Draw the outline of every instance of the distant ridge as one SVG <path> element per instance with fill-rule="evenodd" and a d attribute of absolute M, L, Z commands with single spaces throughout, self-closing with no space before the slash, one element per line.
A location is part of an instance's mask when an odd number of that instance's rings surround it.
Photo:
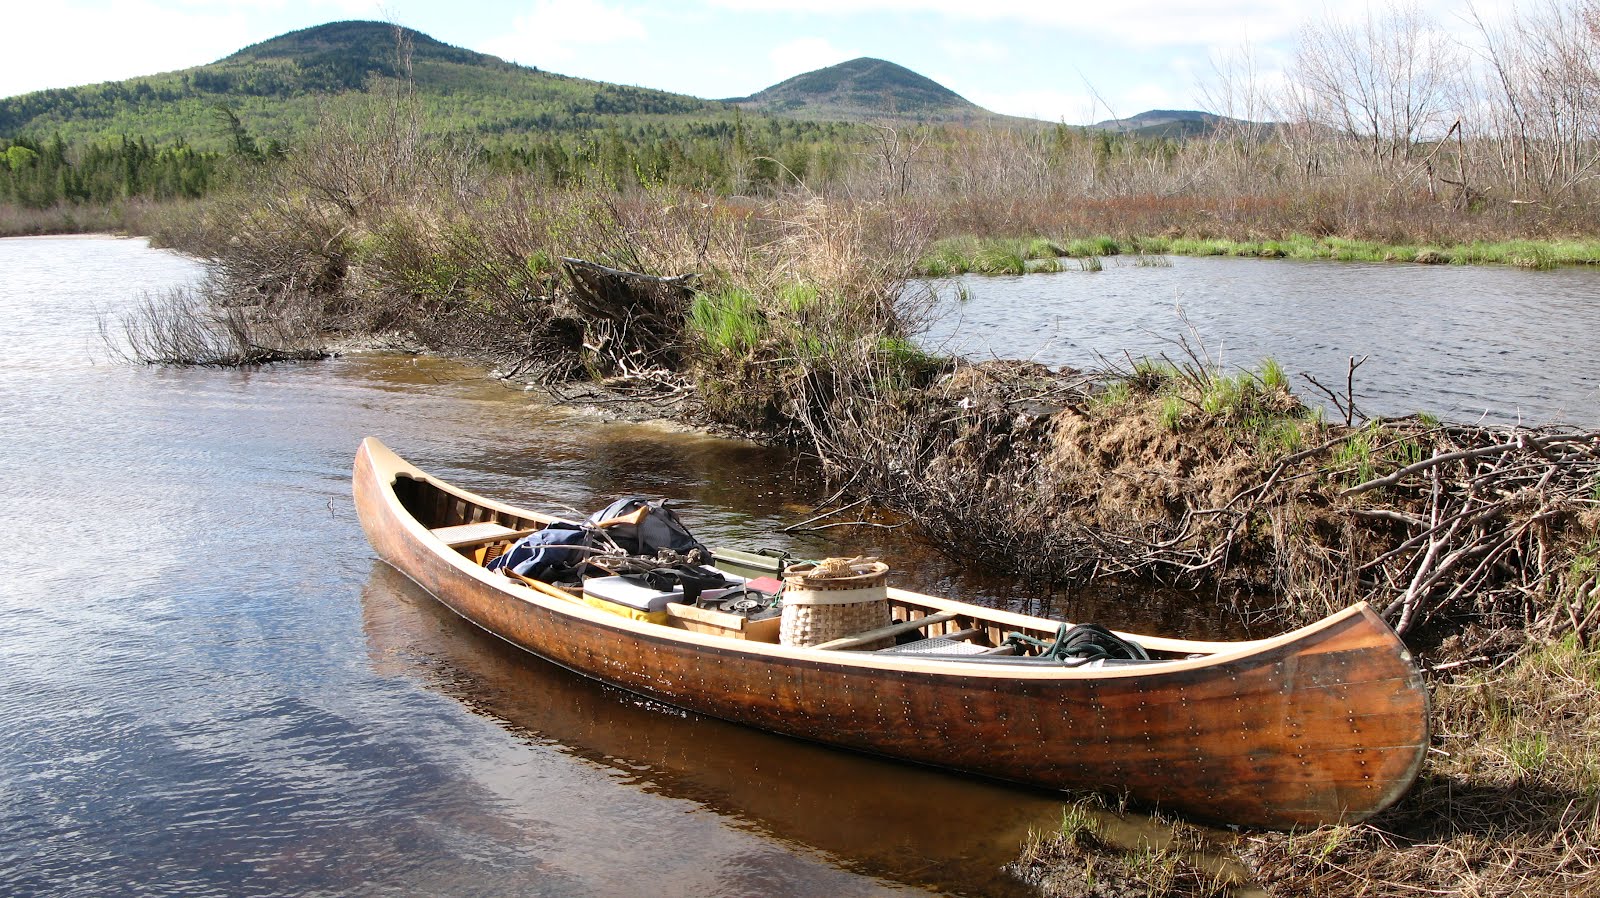
<path fill-rule="evenodd" d="M 802 118 L 853 121 L 885 118 L 937 122 L 966 122 L 1005 118 L 976 105 L 933 80 L 893 62 L 869 57 L 862 57 L 790 78 L 747 97 L 726 100 L 741 107 L 775 115 Z"/>
<path fill-rule="evenodd" d="M 1242 122 L 1227 117 L 1196 110 L 1150 110 L 1128 118 L 1104 120 L 1089 127 L 1095 130 L 1102 130 L 1144 137 L 1164 137 L 1181 138 L 1208 135 L 1223 126 Z"/>

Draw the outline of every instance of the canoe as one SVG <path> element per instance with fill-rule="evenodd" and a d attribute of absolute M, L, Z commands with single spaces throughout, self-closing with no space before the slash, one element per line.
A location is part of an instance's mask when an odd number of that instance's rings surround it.
<path fill-rule="evenodd" d="M 484 551 L 558 519 L 494 501 L 432 478 L 369 437 L 356 454 L 352 488 L 359 519 L 376 553 L 463 618 L 515 646 L 581 674 L 681 709 L 829 745 L 1045 789 L 1113 793 L 1142 806 L 1209 822 L 1278 829 L 1362 820 L 1395 802 L 1416 779 L 1428 747 L 1428 697 L 1415 662 L 1393 631 L 1363 602 L 1293 632 L 1255 641 L 1212 642 L 1118 633 L 1144 647 L 1150 661 L 1071 666 L 1042 657 L 942 654 L 921 655 L 870 649 L 872 635 L 829 648 L 780 644 L 771 629 L 691 605 L 673 605 L 665 623 L 615 614 L 551 585 L 513 579 L 483 566 Z M 997 647 L 1013 632 L 1047 643 L 1058 634 L 1062 622 L 889 588 L 891 615 L 922 638 Z M 717 557 L 754 564 L 753 556 L 717 549 Z"/>

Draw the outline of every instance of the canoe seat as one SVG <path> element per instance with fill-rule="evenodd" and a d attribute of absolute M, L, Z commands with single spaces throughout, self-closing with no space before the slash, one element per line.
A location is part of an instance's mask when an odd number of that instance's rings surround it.
<path fill-rule="evenodd" d="M 517 530 L 494 521 L 484 521 L 431 529 L 431 532 L 452 548 L 460 549 L 473 547 L 494 541 L 516 539 L 534 532 L 533 530 Z"/>

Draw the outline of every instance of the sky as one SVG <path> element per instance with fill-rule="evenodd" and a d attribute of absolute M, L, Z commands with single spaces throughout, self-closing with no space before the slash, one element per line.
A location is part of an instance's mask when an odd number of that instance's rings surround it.
<path fill-rule="evenodd" d="M 1299 30 L 1310 21 L 1364 7 L 1278 0 L 811 0 L 456 0 L 56 0 L 10 4 L 0 24 L 0 97 L 163 72 L 213 62 L 247 45 L 298 29 L 348 18 L 399 23 L 450 44 L 558 73 L 714 98 L 743 97 L 791 76 L 857 57 L 870 56 L 897 62 L 996 112 L 1081 125 L 1152 109 L 1214 108 L 1202 88 L 1219 61 L 1249 52 L 1261 77 L 1268 82 L 1289 62 Z M 1466 0 L 1416 0 L 1448 29 L 1466 28 Z M 1505 0 L 1475 0 L 1479 10 L 1494 13 Z"/>

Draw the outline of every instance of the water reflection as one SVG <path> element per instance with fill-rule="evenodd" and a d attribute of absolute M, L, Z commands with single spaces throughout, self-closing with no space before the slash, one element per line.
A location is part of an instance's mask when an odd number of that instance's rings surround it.
<path fill-rule="evenodd" d="M 1029 892 L 999 873 L 1000 866 L 1013 859 L 1030 828 L 1047 828 L 1060 823 L 1060 797 L 965 778 L 817 746 L 673 710 L 582 678 L 505 645 L 454 616 L 399 573 L 379 563 L 362 595 L 363 623 L 374 668 L 387 675 L 416 678 L 518 732 L 614 772 L 616 782 L 696 804 L 767 835 L 825 851 L 842 864 L 861 873 L 960 894 L 1023 895 Z M 787 883 L 784 893 L 826 894 L 799 883 Z M 752 882 L 748 894 L 769 893 Z M 588 800 L 605 803 L 603 793 Z"/>
<path fill-rule="evenodd" d="M 1322 384 L 1344 390 L 1349 356 L 1370 358 L 1356 373 L 1357 402 L 1367 413 L 1394 416 L 1424 410 L 1453 420 L 1600 425 L 1600 364 L 1596 363 L 1593 335 L 1600 332 L 1600 271 L 1580 267 L 1535 272 L 1510 268 L 1173 257 L 1171 267 L 1139 267 L 1112 257 L 1103 271 L 961 279 L 970 301 L 947 300 L 927 342 L 977 357 L 1032 358 L 1048 364 L 1095 368 L 1103 357 L 1123 362 L 1125 355 L 1182 357 L 1173 339 L 1196 336 L 1219 364 L 1252 367 L 1267 355 L 1277 358 L 1291 373 L 1308 372 Z M 1306 381 L 1295 376 L 1295 388 L 1310 401 L 1316 394 Z M 1177 313 L 1180 308 L 1195 328 L 1190 333 Z"/>

